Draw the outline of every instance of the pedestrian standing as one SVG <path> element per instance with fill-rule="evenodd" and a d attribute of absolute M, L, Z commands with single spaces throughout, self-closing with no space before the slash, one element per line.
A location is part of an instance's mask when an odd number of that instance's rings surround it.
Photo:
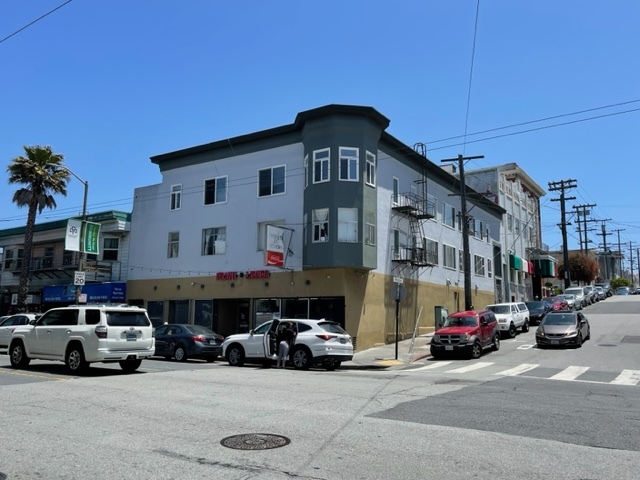
<path fill-rule="evenodd" d="M 286 322 L 284 326 L 277 336 L 278 353 L 277 360 L 277 368 L 285 368 L 290 348 L 295 342 L 296 333 L 291 322 Z"/>

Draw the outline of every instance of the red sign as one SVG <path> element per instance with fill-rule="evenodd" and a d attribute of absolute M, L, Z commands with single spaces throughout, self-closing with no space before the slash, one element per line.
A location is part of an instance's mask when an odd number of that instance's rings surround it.
<path fill-rule="evenodd" d="M 216 280 L 237 280 L 240 276 L 249 279 L 268 279 L 270 276 L 270 271 L 266 270 L 255 270 L 253 271 L 249 271 L 242 273 L 238 274 L 237 272 L 220 272 L 216 273 Z"/>
<path fill-rule="evenodd" d="M 284 256 L 282 252 L 272 251 L 266 251 L 266 265 L 271 266 L 284 267 Z"/>

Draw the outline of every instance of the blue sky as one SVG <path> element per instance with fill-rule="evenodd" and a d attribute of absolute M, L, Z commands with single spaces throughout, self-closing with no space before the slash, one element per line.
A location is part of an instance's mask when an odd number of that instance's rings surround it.
<path fill-rule="evenodd" d="M 0 161 L 4 167 L 23 151 L 22 145 L 51 145 L 75 174 L 89 182 L 88 212 L 131 209 L 133 188 L 160 182 L 161 176 L 149 156 L 292 123 L 298 112 L 332 103 L 372 106 L 392 121 L 387 131 L 408 145 L 427 143 L 429 159 L 436 163 L 459 154 L 484 155 L 484 159 L 468 162 L 466 170 L 516 161 L 547 192 L 549 182 L 574 179 L 578 187 L 566 193 L 577 198 L 566 206 L 593 204 L 592 219 L 607 220 L 607 244 L 622 242 L 623 251 L 640 246 L 640 223 L 638 194 L 640 137 L 640 3 L 636 0 L 480 1 L 474 48 L 477 1 L 394 0 L 252 1 L 174 0 L 75 0 L 0 43 L 2 118 L 0 133 Z M 0 41 L 61 4 L 66 0 L 3 0 L 0 4 Z M 561 245 L 558 193 L 550 191 L 542 201 L 543 242 L 557 250 Z M 64 218 L 82 211 L 83 185 L 72 177 L 66 197 L 57 198 L 58 208 L 38 216 L 39 222 Z M 0 229 L 24 225 L 27 213 L 10 202 L 16 187 L 0 181 Z M 478 135 L 472 133 L 562 115 L 567 116 Z M 593 247 L 601 243 L 600 222 L 591 222 Z M 575 224 L 569 228 L 569 248 L 580 248 Z M 462 138 L 441 142 L 437 141 L 466 133 L 467 145 Z"/>

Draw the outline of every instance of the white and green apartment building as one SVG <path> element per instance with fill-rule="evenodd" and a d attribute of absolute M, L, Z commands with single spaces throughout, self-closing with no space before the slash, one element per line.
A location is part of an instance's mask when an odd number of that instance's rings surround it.
<path fill-rule="evenodd" d="M 460 185 L 457 178 L 386 132 L 390 121 L 371 107 L 330 105 L 299 113 L 291 124 L 151 157 L 162 175 L 162 183 L 136 188 L 132 214 L 127 295 L 130 302 L 146 305 L 154 322 L 194 323 L 209 326 L 224 335 L 246 330 L 274 317 L 331 318 L 344 326 L 361 349 L 395 340 L 396 301 L 402 338 L 434 329 L 436 306 L 455 311 L 464 308 L 464 281 L 460 211 Z M 502 257 L 502 220 L 504 208 L 468 189 L 475 196 L 469 243 L 473 304 L 479 307 L 496 299 L 495 260 Z"/>

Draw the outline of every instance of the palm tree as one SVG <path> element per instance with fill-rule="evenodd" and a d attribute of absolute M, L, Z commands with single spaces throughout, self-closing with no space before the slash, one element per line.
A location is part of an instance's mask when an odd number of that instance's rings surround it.
<path fill-rule="evenodd" d="M 34 228 L 37 213 L 41 213 L 45 207 L 52 209 L 57 206 L 52 194 L 59 194 L 66 196 L 67 192 L 66 187 L 69 177 L 68 171 L 60 167 L 63 161 L 63 155 L 54 153 L 50 146 L 37 146 L 23 146 L 26 156 L 19 156 L 13 159 L 7 168 L 9 175 L 9 184 L 20 184 L 25 186 L 14 193 L 12 200 L 19 207 L 27 206 L 28 210 L 22 262 L 18 292 L 18 309 L 26 312 L 27 295 L 29 290 L 30 272 L 32 253 Z"/>

